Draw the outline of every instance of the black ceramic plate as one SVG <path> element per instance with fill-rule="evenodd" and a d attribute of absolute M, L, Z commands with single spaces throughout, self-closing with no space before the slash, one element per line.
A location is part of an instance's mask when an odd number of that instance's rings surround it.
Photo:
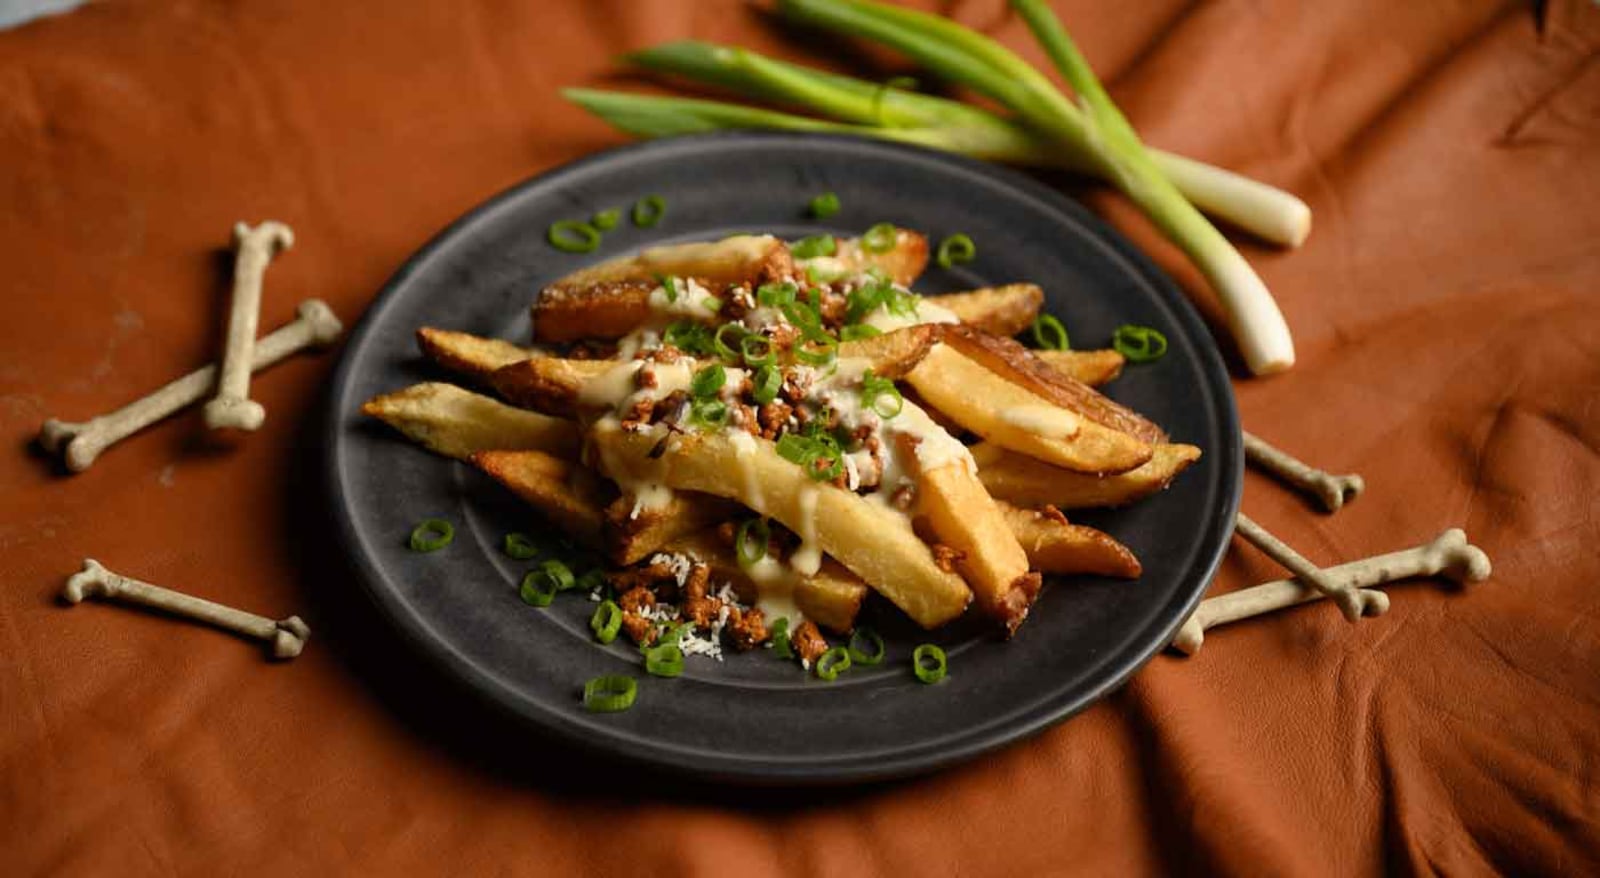
<path fill-rule="evenodd" d="M 483 205 L 440 234 L 399 271 L 353 332 L 334 381 L 326 452 L 333 508 L 355 568 L 377 606 L 417 647 L 482 696 L 564 739 L 652 764 L 730 781 L 836 782 L 901 776 L 966 759 L 1060 721 L 1112 690 L 1163 646 L 1205 590 L 1221 555 L 1238 502 L 1242 461 L 1237 418 L 1225 369 L 1201 322 L 1170 281 L 1117 234 L 1078 205 L 1016 173 L 923 150 L 820 136 L 740 134 L 657 141 L 603 153 L 533 179 Z M 758 231 L 793 237 L 824 232 L 853 235 L 882 220 L 921 230 L 933 240 L 961 230 L 978 242 L 978 259 L 953 271 L 932 267 L 916 289 L 931 294 L 1009 281 L 1038 282 L 1078 347 L 1105 347 L 1116 325 L 1134 323 L 1159 327 L 1171 343 L 1164 360 L 1130 368 L 1108 391 L 1206 454 L 1166 492 L 1127 509 L 1074 516 L 1115 535 L 1138 553 L 1146 573 L 1137 583 L 1078 576 L 1050 583 L 1018 636 L 1006 643 L 974 619 L 925 634 L 884 605 L 864 611 L 889 642 L 889 660 L 824 683 L 762 650 L 715 661 L 692 657 L 679 679 L 647 678 L 625 637 L 605 648 L 592 641 L 586 622 L 595 606 L 576 592 L 544 610 L 520 601 L 515 586 L 531 562 L 513 562 L 498 549 L 504 533 L 543 527 L 504 490 L 468 466 L 430 455 L 358 413 L 362 400 L 418 381 L 443 379 L 416 352 L 413 330 L 425 324 L 524 341 L 529 337 L 528 305 L 542 285 L 576 268 L 648 245 Z M 624 221 L 593 255 L 561 254 L 543 239 L 550 223 L 632 203 L 643 194 L 661 194 L 669 207 L 659 226 L 641 230 Z M 592 715 L 579 706 L 583 681 L 602 673 L 640 676 L 638 703 L 622 714 Z M 417 555 L 403 546 L 413 524 L 430 516 L 454 521 L 456 541 L 444 551 Z M 948 651 L 951 676 L 935 687 L 917 683 L 908 666 L 911 649 L 931 640 Z M 838 193 L 844 210 L 823 222 L 806 217 L 807 201 L 826 190 Z"/>

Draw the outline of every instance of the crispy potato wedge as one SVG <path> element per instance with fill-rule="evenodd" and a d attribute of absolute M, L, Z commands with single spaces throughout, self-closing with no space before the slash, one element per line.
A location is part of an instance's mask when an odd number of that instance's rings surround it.
<path fill-rule="evenodd" d="M 588 338 L 608 339 L 621 337 L 651 319 L 650 292 L 658 286 L 661 275 L 695 278 L 715 291 L 737 284 L 758 284 L 793 274 L 794 266 L 786 244 L 773 236 L 736 235 L 722 240 L 648 248 L 635 255 L 612 260 L 572 273 L 544 288 L 533 306 L 533 334 L 536 341 L 565 342 Z"/>
<path fill-rule="evenodd" d="M 1041 361 L 1062 374 L 1092 387 L 1099 387 L 1120 376 L 1126 358 L 1114 349 L 1093 350 L 1037 350 L 1032 353 Z"/>
<path fill-rule="evenodd" d="M 1005 447 L 1077 472 L 1104 474 L 1127 471 L 1145 463 L 1152 453 L 1150 444 L 1095 422 L 1039 395 L 943 342 L 935 347 L 905 378 L 923 400 L 964 428 Z"/>
<path fill-rule="evenodd" d="M 1018 283 L 994 287 L 981 288 L 963 292 L 926 297 L 926 301 L 950 311 L 966 325 L 999 336 L 1013 336 L 1027 329 L 1037 317 L 1043 303 L 1043 292 L 1036 284 Z"/>
<path fill-rule="evenodd" d="M 500 367 L 526 359 L 537 354 L 508 341 L 482 337 L 463 332 L 421 326 L 415 334 L 419 348 L 430 360 L 451 371 L 467 377 L 480 384 L 487 385 L 491 374 Z"/>
<path fill-rule="evenodd" d="M 837 238 L 835 255 L 795 261 L 795 266 L 802 277 L 809 268 L 822 273 L 838 273 L 855 274 L 871 269 L 882 271 L 901 286 L 910 287 L 926 268 L 929 255 L 928 243 L 925 236 L 912 230 L 897 229 L 893 246 L 882 252 L 872 252 L 862 247 L 860 238 Z"/>
<path fill-rule="evenodd" d="M 898 512 L 837 487 L 812 481 L 801 469 L 778 455 L 772 442 L 736 432 L 687 434 L 665 444 L 658 457 L 650 457 L 665 433 L 655 430 L 627 432 L 602 420 L 589 434 L 604 472 L 622 483 L 639 480 L 733 498 L 759 513 L 774 518 L 835 559 L 925 627 L 935 627 L 961 614 L 971 599 L 971 592 L 960 577 L 939 567 L 930 551 Z"/>
<path fill-rule="evenodd" d="M 1162 490 L 1181 472 L 1201 456 L 1201 450 L 1193 445 L 1163 444 L 1155 446 L 1150 460 L 1136 469 L 1110 476 L 1096 476 L 1062 469 L 985 441 L 970 449 L 979 469 L 979 477 L 991 495 L 1000 500 L 1025 507 L 1039 508 L 1050 505 L 1066 509 L 1122 506 Z"/>
<path fill-rule="evenodd" d="M 1025 509 L 1000 501 L 996 502 L 1009 528 L 1027 554 L 1029 566 L 1039 572 L 1057 574 L 1096 574 L 1124 578 L 1136 578 L 1142 574 L 1142 566 L 1131 550 L 1109 535 L 1094 528 L 1070 523 L 1055 506 L 1047 506 L 1040 510 Z"/>
<path fill-rule="evenodd" d="M 570 421 L 520 409 L 449 384 L 429 382 L 415 385 L 393 393 L 377 396 L 363 404 L 362 412 L 393 426 L 409 438 L 439 454 L 465 460 L 475 452 L 489 450 L 535 450 L 570 458 L 576 456 L 579 440 L 578 426 Z"/>
<path fill-rule="evenodd" d="M 1027 615 L 1039 591 L 1041 580 L 1037 573 L 1030 572 L 1028 558 L 994 500 L 987 493 L 966 460 L 959 459 L 938 466 L 922 468 L 916 473 L 917 499 L 914 516 L 925 521 L 930 532 L 941 543 L 959 553 L 953 563 L 967 581 L 981 610 L 1005 625 L 1008 634 L 1014 634 Z M 916 462 L 915 438 L 901 434 L 901 458 Z"/>
<path fill-rule="evenodd" d="M 1165 441 L 1165 434 L 1152 422 L 1043 362 L 1031 351 L 1012 340 L 962 326 L 947 328 L 942 337 L 949 346 L 1015 384 L 1056 405 L 1077 413 L 1086 419 L 1149 444 Z"/>
<path fill-rule="evenodd" d="M 490 384 L 501 397 L 514 405 L 557 417 L 574 417 L 578 408 L 579 395 L 587 382 L 609 371 L 630 365 L 607 360 L 574 360 L 552 357 L 533 357 L 499 368 L 490 374 Z"/>
<path fill-rule="evenodd" d="M 605 552 L 614 563 L 625 565 L 636 563 L 674 541 L 733 517 L 740 512 L 737 504 L 719 497 L 691 492 L 675 492 L 664 505 L 652 507 L 641 503 L 635 492 L 624 490 L 622 494 L 605 509 Z"/>
<path fill-rule="evenodd" d="M 846 634 L 851 631 L 868 588 L 857 576 L 831 558 L 825 558 L 816 574 L 804 577 L 787 564 L 771 564 L 772 577 L 758 582 L 738 563 L 734 550 L 711 529 L 677 539 L 665 547 L 663 551 L 680 552 L 709 565 L 714 582 L 730 582 L 743 601 L 752 602 L 761 594 L 788 594 L 797 608 L 806 618 L 835 633 Z"/>
<path fill-rule="evenodd" d="M 938 342 L 943 328 L 935 324 L 923 324 L 900 329 L 867 339 L 841 342 L 838 349 L 838 358 L 842 360 L 858 358 L 869 360 L 875 375 L 891 379 L 899 379 L 911 371 Z"/>
<path fill-rule="evenodd" d="M 586 467 L 539 451 L 483 451 L 471 455 L 470 461 L 533 506 L 550 523 L 562 531 L 576 543 L 599 550 L 603 546 L 604 510 L 615 494 L 615 489 Z"/>

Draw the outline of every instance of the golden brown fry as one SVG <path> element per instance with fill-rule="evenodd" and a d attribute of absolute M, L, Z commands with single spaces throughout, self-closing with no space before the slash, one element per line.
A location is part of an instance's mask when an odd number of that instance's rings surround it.
<path fill-rule="evenodd" d="M 1013 336 L 1028 328 L 1037 317 L 1043 303 L 1043 292 L 1037 285 L 1029 283 L 1017 283 L 950 294 L 927 297 L 928 302 L 952 311 L 965 325 L 1000 336 Z"/>
<path fill-rule="evenodd" d="M 929 251 L 927 238 L 918 232 L 905 229 L 897 229 L 893 246 L 882 252 L 872 252 L 862 247 L 860 238 L 838 238 L 834 256 L 796 261 L 798 272 L 802 277 L 809 267 L 825 272 L 843 272 L 851 276 L 871 269 L 882 271 L 901 286 L 910 287 L 926 268 Z"/>
<path fill-rule="evenodd" d="M 998 499 L 1021 506 L 1038 508 L 1051 505 L 1064 509 L 1122 506 L 1166 488 L 1174 477 L 1202 455 L 1198 447 L 1181 444 L 1159 444 L 1148 463 L 1136 469 L 1115 475 L 1101 477 L 1062 469 L 988 442 L 972 446 L 971 451 L 979 467 L 979 477 L 991 495 Z"/>
<path fill-rule="evenodd" d="M 921 361 L 938 341 L 942 331 L 940 325 L 924 324 L 904 328 L 867 339 L 843 342 L 839 345 L 838 356 L 840 360 L 859 358 L 871 361 L 870 367 L 876 376 L 899 380 Z"/>
<path fill-rule="evenodd" d="M 577 454 L 579 433 L 574 422 L 508 406 L 496 400 L 445 383 L 422 383 L 388 394 L 377 396 L 363 404 L 361 412 L 384 421 L 415 441 L 439 454 L 465 460 L 475 452 L 487 450 L 536 450 L 572 458 Z"/>
<path fill-rule="evenodd" d="M 831 558 L 824 559 L 817 573 L 809 577 L 800 574 L 787 564 L 775 563 L 770 566 L 771 575 L 758 583 L 747 570 L 739 565 L 733 548 L 720 539 L 712 528 L 675 540 L 663 551 L 681 552 L 709 565 L 714 582 L 730 581 L 743 601 L 752 602 L 761 594 L 789 594 L 796 607 L 806 618 L 831 631 L 842 634 L 850 632 L 868 589 L 861 579 Z"/>
<path fill-rule="evenodd" d="M 738 513 L 738 505 L 719 497 L 693 492 L 674 492 L 669 500 L 658 506 L 643 505 L 635 492 L 625 491 L 605 509 L 606 528 L 604 533 L 607 555 L 615 563 L 622 565 L 632 564 L 665 547 L 668 543 L 726 520 Z"/>
<path fill-rule="evenodd" d="M 1040 573 L 1062 574 L 1096 574 L 1124 578 L 1136 578 L 1142 574 L 1142 566 L 1132 551 L 1109 535 L 1094 528 L 1069 523 L 1056 507 L 1048 506 L 1041 510 L 1024 509 L 1004 502 L 996 502 L 1009 528 L 1027 554 L 1029 566 Z"/>
<path fill-rule="evenodd" d="M 585 467 L 538 451 L 484 451 L 471 455 L 471 462 L 533 506 L 550 523 L 581 545 L 598 549 L 602 547 L 605 507 L 616 491 Z"/>
<path fill-rule="evenodd" d="M 1092 387 L 1099 387 L 1119 377 L 1125 362 L 1125 356 L 1113 349 L 1093 350 L 1037 350 L 1033 352 L 1038 359 L 1062 374 Z"/>
<path fill-rule="evenodd" d="M 596 360 L 574 360 L 552 357 L 536 357 L 519 361 L 495 370 L 490 376 L 490 384 L 500 396 L 514 405 L 559 417 L 574 417 L 578 407 L 578 398 L 585 384 L 591 379 L 610 370 L 623 367 L 614 361 Z"/>
<path fill-rule="evenodd" d="M 590 433 L 603 471 L 620 482 L 644 481 L 725 496 L 779 521 L 812 545 L 833 557 L 925 627 L 935 627 L 961 614 L 972 594 L 960 577 L 937 566 L 932 553 L 897 511 L 835 486 L 812 481 L 801 468 L 779 456 L 772 442 L 733 432 L 687 434 L 663 445 L 658 431 L 627 432 L 603 420 Z M 659 456 L 650 456 L 660 446 Z"/>
<path fill-rule="evenodd" d="M 967 581 L 981 610 L 1004 624 L 1009 634 L 1014 634 L 1027 615 L 1040 589 L 1040 575 L 1030 572 L 1028 558 L 994 500 L 989 496 L 965 460 L 960 459 L 937 466 L 922 469 L 916 474 L 917 500 L 914 514 L 925 521 L 935 540 L 957 552 L 953 563 Z M 901 458 L 916 461 L 915 438 L 901 434 Z"/>
<path fill-rule="evenodd" d="M 1060 466 L 1087 473 L 1118 473 L 1140 466 L 1151 457 L 1151 446 L 1124 433 L 1109 428 L 1065 408 L 1012 381 L 947 344 L 938 344 L 906 378 L 924 401 L 961 426 L 1002 446 Z"/>
<path fill-rule="evenodd" d="M 422 326 L 416 333 L 417 342 L 424 355 L 446 369 L 468 377 L 487 386 L 489 376 L 500 367 L 529 358 L 535 354 L 508 341 L 477 336 L 467 333 Z"/>
<path fill-rule="evenodd" d="M 661 275 L 697 279 L 714 293 L 735 284 L 755 285 L 790 275 L 794 269 L 786 243 L 772 236 L 737 235 L 716 242 L 702 242 L 649 248 L 633 256 L 619 258 L 572 273 L 545 288 L 533 306 L 533 335 L 537 341 L 564 342 L 588 338 L 606 339 L 619 338 L 651 319 L 650 292 L 658 286 Z"/>

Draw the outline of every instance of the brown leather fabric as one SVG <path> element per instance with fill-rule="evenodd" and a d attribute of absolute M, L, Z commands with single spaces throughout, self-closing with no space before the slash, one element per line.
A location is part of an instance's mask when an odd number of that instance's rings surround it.
<path fill-rule="evenodd" d="M 1600 550 L 1600 11 L 1591 2 L 1059 4 L 1063 17 L 1148 140 L 1288 186 L 1312 203 L 1317 229 L 1301 251 L 1247 247 L 1295 328 L 1301 363 L 1285 377 L 1237 384 L 1247 427 L 1319 464 L 1367 476 L 1369 494 L 1332 518 L 1252 474 L 1245 508 L 1313 558 L 1330 562 L 1400 548 L 1459 524 L 1494 558 L 1495 578 L 1463 594 L 1426 582 L 1395 588 L 1390 615 L 1352 628 L 1327 604 L 1215 632 L 1195 659 L 1160 657 L 1106 702 L 1028 742 L 932 778 L 864 790 L 801 794 L 724 792 L 608 770 L 501 727 L 409 659 L 361 605 L 323 536 L 311 417 L 334 356 L 299 357 L 257 378 L 252 390 L 270 411 L 264 430 L 224 450 L 207 446 L 192 412 L 108 451 L 88 473 L 66 479 L 23 448 L 47 415 L 78 419 L 123 403 L 213 357 L 221 342 L 230 224 L 271 217 L 291 223 L 300 243 L 269 271 L 262 327 L 281 325 L 302 296 L 321 296 L 352 322 L 392 270 L 442 224 L 506 185 L 622 139 L 555 96 L 558 86 L 613 80 L 611 57 L 626 49 L 691 35 L 884 74 L 900 65 L 785 34 L 740 2 L 104 3 L 0 34 L 0 427 L 10 443 L 0 477 L 0 844 L 8 874 L 553 874 L 999 874 L 1213 870 L 1261 874 L 1600 872 Z M 280 667 L 228 636 L 102 605 L 62 610 L 53 596 L 86 555 L 124 572 L 277 616 L 301 611 L 318 631 L 304 657 Z M 1123 201 L 1095 189 L 1087 197 L 1195 291 L 1195 276 Z M 999 0 L 940 6 L 1043 60 Z M 1228 559 L 1219 589 L 1280 576 L 1259 554 L 1241 548 Z"/>

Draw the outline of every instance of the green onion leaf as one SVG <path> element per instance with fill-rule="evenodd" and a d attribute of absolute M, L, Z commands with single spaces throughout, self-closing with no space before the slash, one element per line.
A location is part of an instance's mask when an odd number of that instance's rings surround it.
<path fill-rule="evenodd" d="M 850 652 L 844 647 L 833 647 L 820 656 L 815 666 L 816 677 L 825 681 L 832 681 L 842 672 L 850 668 L 852 662 Z"/>
<path fill-rule="evenodd" d="M 691 405 L 690 419 L 692 423 L 706 428 L 719 429 L 727 425 L 730 414 L 729 406 L 721 399 L 697 399 Z"/>
<path fill-rule="evenodd" d="M 637 683 L 633 678 L 618 675 L 596 677 L 586 682 L 583 694 L 583 706 L 587 711 L 601 713 L 620 712 L 628 709 L 634 704 L 637 694 Z"/>
<path fill-rule="evenodd" d="M 590 621 L 590 626 L 597 640 L 603 644 L 608 644 L 614 641 L 618 634 L 623 620 L 623 613 L 618 604 L 610 600 L 605 600 L 598 606 Z"/>
<path fill-rule="evenodd" d="M 612 208 L 600 211 L 591 218 L 590 223 L 594 228 L 602 232 L 610 231 L 618 225 L 621 215 L 620 209 Z"/>
<path fill-rule="evenodd" d="M 636 227 L 652 227 L 658 224 L 664 216 L 666 208 L 666 201 L 658 195 L 651 195 L 637 201 L 632 209 L 631 218 Z"/>
<path fill-rule="evenodd" d="M 518 593 L 524 602 L 535 607 L 549 607 L 559 589 L 559 582 L 541 569 L 528 572 L 521 581 Z"/>
<path fill-rule="evenodd" d="M 736 531 L 735 545 L 737 561 L 742 568 L 749 568 L 767 557 L 770 537 L 770 527 L 764 518 L 751 518 L 742 523 Z"/>
<path fill-rule="evenodd" d="M 860 240 L 863 249 L 871 253 L 886 253 L 893 249 L 897 241 L 898 229 L 891 223 L 879 223 L 869 228 L 863 235 Z"/>
<path fill-rule="evenodd" d="M 782 385 L 782 376 L 778 369 L 769 362 L 758 369 L 753 380 L 752 399 L 759 405 L 765 405 L 774 401 Z"/>
<path fill-rule="evenodd" d="M 876 327 L 863 324 L 843 326 L 840 330 L 839 335 L 841 342 L 861 341 L 882 335 L 882 331 Z"/>
<path fill-rule="evenodd" d="M 668 643 L 664 645 L 654 647 L 645 653 L 645 667 L 647 672 L 653 676 L 666 677 L 676 677 L 682 674 L 684 665 L 684 656 L 680 646 L 675 643 Z"/>
<path fill-rule="evenodd" d="M 691 394 L 698 399 L 708 399 L 716 396 L 726 384 L 726 371 L 721 363 L 712 363 L 695 372 L 691 381 Z"/>
<path fill-rule="evenodd" d="M 713 314 L 717 314 L 721 309 L 723 305 L 723 301 L 715 296 L 708 296 L 701 301 L 701 305 Z"/>
<path fill-rule="evenodd" d="M 734 348 L 748 332 L 741 324 L 729 322 L 719 326 L 713 337 L 713 351 L 719 358 L 736 363 L 740 360 L 740 352 Z"/>
<path fill-rule="evenodd" d="M 663 289 L 666 297 L 669 303 L 676 303 L 680 294 L 679 287 L 680 281 L 677 277 L 669 275 L 658 275 L 658 281 Z"/>
<path fill-rule="evenodd" d="M 662 341 L 688 354 L 696 356 L 706 356 L 714 352 L 714 340 L 711 330 L 705 325 L 689 321 L 676 321 L 667 326 L 663 333 Z"/>
<path fill-rule="evenodd" d="M 1112 343 L 1114 348 L 1128 360 L 1135 363 L 1146 363 L 1160 358 L 1167 352 L 1168 342 L 1162 333 L 1150 327 L 1134 325 L 1121 325 L 1114 333 Z"/>
<path fill-rule="evenodd" d="M 775 363 L 776 359 L 776 352 L 769 338 L 759 334 L 751 333 L 744 336 L 740 341 L 740 347 L 743 361 L 747 367 L 755 368 Z"/>
<path fill-rule="evenodd" d="M 825 219 L 838 213 L 842 207 L 837 195 L 831 191 L 815 196 L 811 201 L 809 207 L 812 216 L 819 219 Z"/>
<path fill-rule="evenodd" d="M 777 453 L 786 460 L 803 466 L 815 458 L 817 451 L 817 443 L 813 440 L 794 433 L 787 433 L 779 437 L 776 446 Z"/>
<path fill-rule="evenodd" d="M 945 238 L 940 244 L 936 253 L 936 260 L 938 265 L 947 269 L 956 264 L 964 264 L 973 261 L 976 255 L 976 246 L 971 237 L 963 233 L 956 233 Z"/>
<path fill-rule="evenodd" d="M 783 659 L 791 659 L 794 655 L 788 629 L 790 620 L 786 617 L 781 617 L 774 624 L 771 632 L 773 652 L 776 657 Z"/>
<path fill-rule="evenodd" d="M 553 223 L 547 231 L 547 241 L 558 250 L 571 253 L 587 253 L 595 250 L 601 245 L 600 232 L 590 224 L 576 220 L 564 220 Z"/>
<path fill-rule="evenodd" d="M 866 666 L 878 665 L 882 662 L 887 651 L 883 637 L 870 627 L 860 626 L 853 631 L 847 647 L 849 655 L 854 663 Z"/>
<path fill-rule="evenodd" d="M 594 568 L 585 573 L 577 579 L 575 589 L 597 594 L 605 593 L 609 585 L 609 581 L 602 569 Z"/>
<path fill-rule="evenodd" d="M 903 409 L 904 401 L 901 393 L 892 380 L 876 376 L 870 369 L 863 375 L 860 394 L 862 405 L 870 409 L 880 417 L 886 419 L 895 418 Z"/>
<path fill-rule="evenodd" d="M 1037 348 L 1064 351 L 1070 349 L 1070 343 L 1067 331 L 1058 318 L 1048 314 L 1043 314 L 1036 318 L 1030 329 L 1031 334 Z"/>
<path fill-rule="evenodd" d="M 786 283 L 766 284 L 759 287 L 756 296 L 758 305 L 764 307 L 776 307 L 781 308 L 784 304 L 795 302 L 798 291 L 794 284 L 785 282 Z"/>
<path fill-rule="evenodd" d="M 799 260 L 834 256 L 837 251 L 836 239 L 831 235 L 818 235 L 803 238 L 791 245 L 790 251 L 793 258 Z"/>
<path fill-rule="evenodd" d="M 913 651 L 913 669 L 918 679 L 925 684 L 932 684 L 944 679 L 947 673 L 947 660 L 945 652 L 938 646 L 931 644 L 921 644 Z"/>
<path fill-rule="evenodd" d="M 528 560 L 537 556 L 539 552 L 538 546 L 529 535 L 519 532 L 513 532 L 505 534 L 503 542 L 503 549 L 506 555 L 517 560 Z"/>
<path fill-rule="evenodd" d="M 421 552 L 432 552 L 446 547 L 453 541 L 454 531 L 453 526 L 447 521 L 440 519 L 425 519 L 414 528 L 409 537 L 409 546 L 412 551 Z"/>
<path fill-rule="evenodd" d="M 816 265 L 806 265 L 805 270 L 807 279 L 811 284 L 820 285 L 827 285 L 844 278 L 848 273 L 844 268 L 826 268 Z"/>

